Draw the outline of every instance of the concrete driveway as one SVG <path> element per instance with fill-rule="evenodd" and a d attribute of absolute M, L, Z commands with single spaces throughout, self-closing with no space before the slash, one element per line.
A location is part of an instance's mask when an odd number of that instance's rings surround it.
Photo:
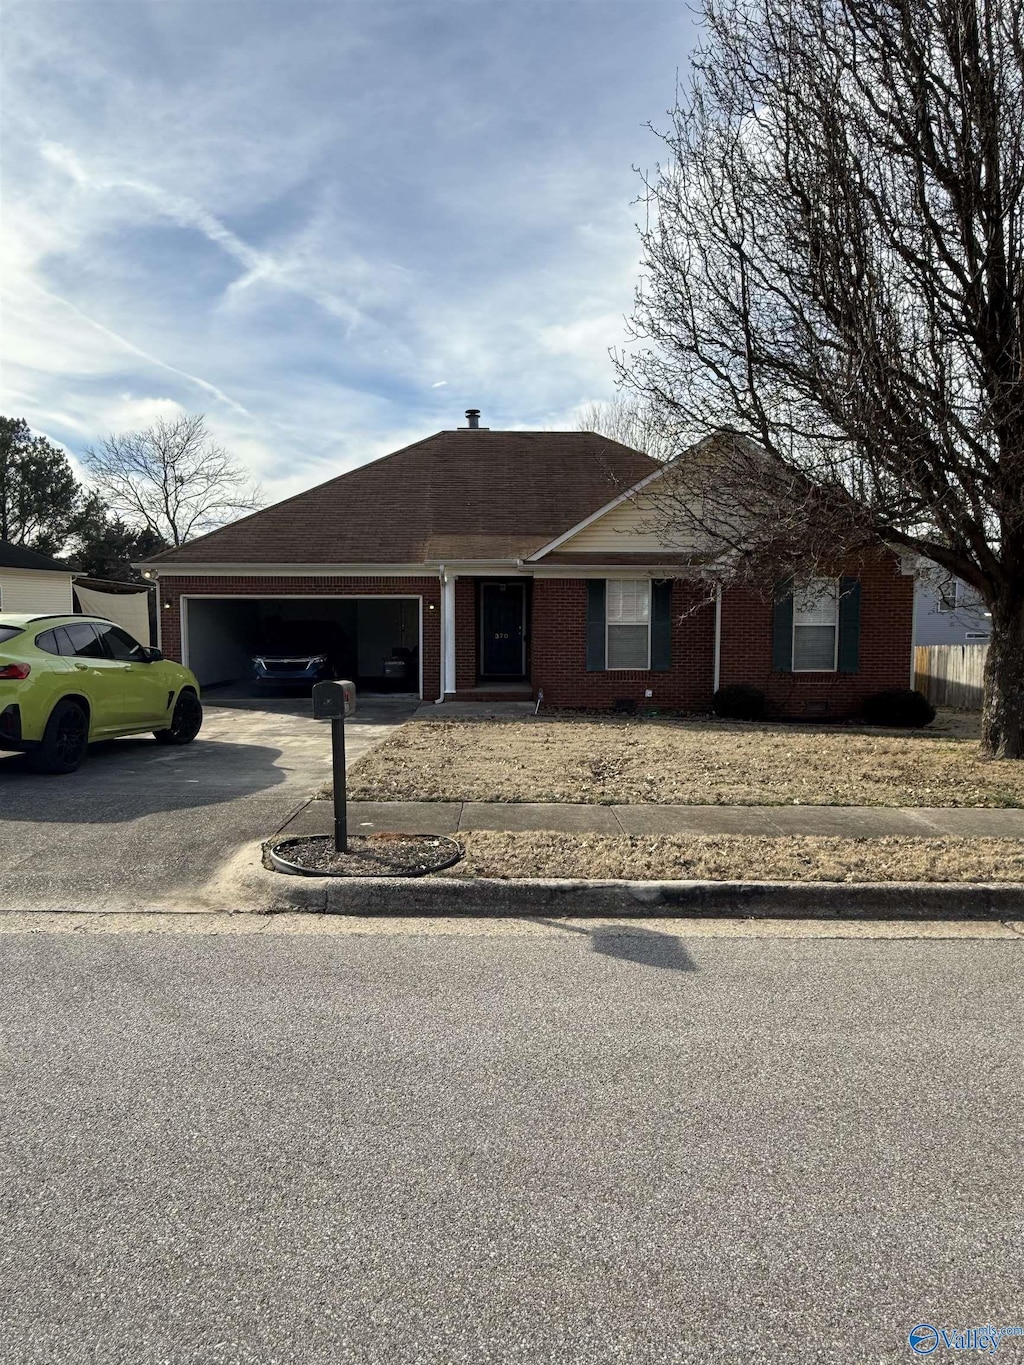
<path fill-rule="evenodd" d="M 160 746 L 149 736 L 110 741 L 93 746 L 81 770 L 68 776 L 40 776 L 29 773 L 23 756 L 0 754 L 0 910 L 188 908 L 191 898 L 242 845 L 273 835 L 330 776 L 330 727 L 312 720 L 309 697 L 252 697 L 213 691 L 207 695 L 204 728 L 195 742 L 181 748 Z M 417 702 L 400 697 L 363 700 L 347 731 L 349 763 L 380 742 L 413 712 Z"/>

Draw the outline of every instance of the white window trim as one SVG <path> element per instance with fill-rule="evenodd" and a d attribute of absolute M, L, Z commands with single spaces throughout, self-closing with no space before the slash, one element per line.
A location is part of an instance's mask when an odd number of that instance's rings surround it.
<path fill-rule="evenodd" d="M 607 594 L 608 584 L 612 582 L 636 582 L 636 579 L 606 579 L 605 635 L 605 659 L 606 671 L 621 671 L 625 672 L 650 671 L 651 667 L 651 648 L 653 601 L 653 597 L 651 580 L 639 580 L 646 584 L 648 601 L 647 622 L 621 622 L 611 623 L 608 618 L 607 603 Z M 646 661 L 645 665 L 609 666 L 608 631 L 616 625 L 629 625 L 633 626 L 645 624 L 647 629 L 647 646 Z"/>
<path fill-rule="evenodd" d="M 954 578 L 936 588 L 936 611 L 941 614 L 953 614 L 960 610 L 963 604 L 962 599 L 962 584 L 958 579 Z M 943 599 L 943 588 L 952 587 L 953 605 L 946 605 Z"/>
<path fill-rule="evenodd" d="M 841 586 L 838 578 L 822 578 L 815 581 L 835 583 L 834 651 L 832 668 L 796 668 L 796 631 L 798 627 L 796 607 L 794 599 L 793 619 L 791 631 L 791 660 L 793 673 L 838 673 L 839 629 L 840 593 Z"/>

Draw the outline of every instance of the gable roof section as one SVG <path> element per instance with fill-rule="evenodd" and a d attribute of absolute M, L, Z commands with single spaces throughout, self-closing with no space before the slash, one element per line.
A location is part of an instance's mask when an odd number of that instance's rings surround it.
<path fill-rule="evenodd" d="M 73 571 L 68 564 L 38 553 L 24 546 L 0 540 L 0 568 L 40 571 L 52 571 L 68 574 Z"/>
<path fill-rule="evenodd" d="M 152 565 L 220 564 L 275 565 L 411 564 L 469 560 L 514 560 L 528 556 L 656 470 L 658 464 L 648 456 L 592 432 L 522 432 L 477 430 L 444 431 L 153 558 Z"/>
<path fill-rule="evenodd" d="M 543 564 L 634 563 L 655 559 L 660 564 L 707 564 L 719 557 L 724 546 L 698 524 L 673 515 L 673 504 L 682 498 L 688 501 L 691 512 L 698 513 L 702 504 L 701 480 L 712 477 L 722 483 L 736 467 L 722 457 L 733 452 L 763 458 L 766 453 L 752 439 L 724 429 L 700 439 L 668 461 L 660 462 L 634 485 L 620 489 L 613 498 L 530 555 L 530 562 Z M 694 468 L 699 471 L 695 480 L 692 476 Z"/>
<path fill-rule="evenodd" d="M 550 542 L 539 547 L 530 557 L 533 562 L 548 557 L 553 553 L 558 551 L 568 542 L 575 539 L 577 535 L 615 510 L 665 473 L 667 465 L 659 463 L 656 468 L 650 470 L 631 486 L 618 490 L 613 497 L 576 523 L 566 528 Z"/>

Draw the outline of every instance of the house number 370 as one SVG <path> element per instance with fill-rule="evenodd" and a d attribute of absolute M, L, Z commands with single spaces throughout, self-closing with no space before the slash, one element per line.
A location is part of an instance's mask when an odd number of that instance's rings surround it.
<path fill-rule="evenodd" d="M 501 633 L 495 633 L 493 638 L 497 640 L 504 640 L 510 638 L 508 632 L 503 632 Z"/>

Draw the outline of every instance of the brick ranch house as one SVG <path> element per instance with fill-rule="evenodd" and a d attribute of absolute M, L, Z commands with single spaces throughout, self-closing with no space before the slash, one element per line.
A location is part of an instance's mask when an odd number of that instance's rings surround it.
<path fill-rule="evenodd" d="M 835 577 L 763 594 L 732 587 L 709 597 L 697 559 L 652 531 L 643 488 L 664 468 L 648 456 L 593 433 L 490 431 L 469 411 L 469 426 L 430 437 L 154 558 L 147 567 L 157 581 L 161 646 L 167 656 L 189 664 L 205 686 L 245 679 L 269 620 L 325 624 L 351 643 L 351 666 L 363 690 L 408 689 L 427 699 L 542 698 L 546 706 L 607 708 L 626 701 L 667 709 L 706 710 L 717 686 L 744 682 L 764 689 L 774 714 L 793 717 L 854 715 L 865 697 L 886 687 L 907 687 L 911 674 L 914 578 L 899 556 L 883 547 L 855 564 L 836 564 Z"/>

